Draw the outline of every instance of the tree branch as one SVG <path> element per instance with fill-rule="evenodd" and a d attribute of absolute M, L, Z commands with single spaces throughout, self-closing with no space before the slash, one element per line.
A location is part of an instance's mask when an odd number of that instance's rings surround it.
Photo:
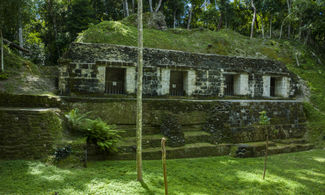
<path fill-rule="evenodd" d="M 22 47 L 21 47 L 18 45 L 4 38 L 3 39 L 4 43 L 8 45 L 9 47 L 14 48 L 21 51 L 26 53 L 30 53 L 30 51 Z"/>

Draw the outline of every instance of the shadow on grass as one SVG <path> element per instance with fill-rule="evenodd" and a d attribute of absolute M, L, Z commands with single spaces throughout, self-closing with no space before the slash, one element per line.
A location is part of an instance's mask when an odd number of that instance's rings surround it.
<path fill-rule="evenodd" d="M 149 186 L 143 181 L 140 181 L 142 187 L 145 189 L 148 194 L 152 195 L 156 194 L 154 192 L 150 190 Z"/>
<path fill-rule="evenodd" d="M 325 163 L 324 158 L 325 154 L 325 150 L 316 150 L 312 151 L 270 156 L 267 169 L 266 180 L 262 180 L 263 164 L 263 158 L 237 159 L 229 157 L 217 157 L 193 159 L 180 159 L 167 161 L 167 170 L 170 194 L 193 194 L 197 193 L 206 194 L 304 194 L 320 194 L 325 191 Z M 0 161 L 0 194 L 26 194 L 26 192 L 33 194 L 48 194 L 56 192 L 60 194 L 163 194 L 164 188 L 162 170 L 160 161 L 144 161 L 144 182 L 139 183 L 136 179 L 136 169 L 134 161 L 112 161 L 90 162 L 87 169 L 82 168 L 66 169 L 51 166 L 35 161 Z"/>

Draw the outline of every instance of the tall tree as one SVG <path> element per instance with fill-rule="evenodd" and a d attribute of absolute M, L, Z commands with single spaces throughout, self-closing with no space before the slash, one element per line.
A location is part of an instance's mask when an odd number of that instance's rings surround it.
<path fill-rule="evenodd" d="M 252 20 L 251 29 L 250 39 L 254 38 L 253 37 L 254 30 L 254 26 L 256 18 L 256 8 L 254 4 L 254 0 L 251 0 L 251 5 L 253 9 L 253 16 Z"/>
<path fill-rule="evenodd" d="M 189 30 L 191 25 L 192 18 L 192 14 L 193 10 L 192 5 L 189 9 L 189 13 L 187 26 L 187 30 Z"/>
<path fill-rule="evenodd" d="M 226 18 L 226 13 L 227 7 L 229 4 L 229 0 L 215 0 L 216 7 L 219 9 L 220 14 L 218 26 L 218 30 L 220 30 L 222 28 L 224 19 Z"/>
<path fill-rule="evenodd" d="M 288 14 L 289 15 L 291 15 L 291 0 L 287 0 Z M 291 30 L 291 24 L 289 20 L 288 25 L 288 38 L 290 38 Z"/>
<path fill-rule="evenodd" d="M 158 12 L 161 6 L 162 2 L 162 0 L 159 0 L 158 4 L 155 10 L 156 14 Z"/>
<path fill-rule="evenodd" d="M 129 0 L 123 0 L 123 7 L 124 13 L 124 17 L 128 17 L 129 15 L 128 1 Z"/>
<path fill-rule="evenodd" d="M 143 69 L 143 19 L 142 21 L 143 17 L 142 11 L 143 13 L 143 7 L 142 0 L 138 0 L 138 61 L 137 66 L 138 64 L 137 85 L 137 106 L 136 129 L 137 127 L 136 135 L 137 145 L 136 156 L 137 178 L 137 180 L 141 182 L 143 181 L 142 170 L 142 91 Z"/>
<path fill-rule="evenodd" d="M 153 7 L 152 0 L 149 0 L 149 8 L 150 12 L 153 12 Z"/>

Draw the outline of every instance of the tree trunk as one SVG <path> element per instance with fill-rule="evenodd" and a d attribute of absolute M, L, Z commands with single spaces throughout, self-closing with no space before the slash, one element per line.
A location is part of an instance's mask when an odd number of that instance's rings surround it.
<path fill-rule="evenodd" d="M 254 38 L 253 37 L 254 29 L 254 27 L 256 16 L 256 8 L 254 4 L 254 2 L 255 1 L 251 0 L 251 5 L 254 11 L 252 22 L 251 27 L 251 32 L 250 39 Z"/>
<path fill-rule="evenodd" d="M 284 19 L 281 25 L 280 32 L 280 34 L 279 39 L 283 38 L 282 37 L 283 28 L 285 20 Z"/>
<path fill-rule="evenodd" d="M 132 0 L 132 12 L 134 15 L 135 11 L 135 0 Z"/>
<path fill-rule="evenodd" d="M 128 0 L 124 0 L 123 2 L 124 12 L 124 16 L 127 17 L 129 16 L 128 2 Z"/>
<path fill-rule="evenodd" d="M 301 40 L 302 34 L 302 20 L 300 20 L 299 29 L 299 34 L 298 32 L 299 40 Z"/>
<path fill-rule="evenodd" d="M 153 0 L 149 0 L 149 6 L 150 12 L 153 12 L 152 1 Z"/>
<path fill-rule="evenodd" d="M 288 11 L 288 15 L 292 14 L 291 13 L 291 7 L 290 0 L 287 0 Z M 291 29 L 291 24 L 289 20 L 288 25 L 288 38 L 290 38 L 290 37 L 291 31 L 290 33 Z"/>
<path fill-rule="evenodd" d="M 159 2 L 156 8 L 155 12 L 157 13 L 159 10 L 161 6 L 162 0 L 159 0 Z"/>
<path fill-rule="evenodd" d="M 305 38 L 304 44 L 307 45 L 309 39 L 310 33 L 310 29 L 308 29 L 307 34 Z"/>
<path fill-rule="evenodd" d="M 173 27 L 175 30 L 176 26 L 176 10 L 177 12 L 176 8 L 174 11 L 173 23 Z"/>
<path fill-rule="evenodd" d="M 23 30 L 21 18 L 19 15 L 19 45 L 22 49 L 24 47 L 23 34 Z"/>
<path fill-rule="evenodd" d="M 192 17 L 192 6 L 189 11 L 189 15 L 187 27 L 187 30 L 190 30 L 191 21 Z"/>
<path fill-rule="evenodd" d="M 220 30 L 222 28 L 223 22 L 222 24 L 223 18 L 223 14 L 224 13 L 220 12 L 219 23 L 218 24 L 218 28 L 216 29 Z"/>
<path fill-rule="evenodd" d="M 24 48 L 23 48 L 16 44 L 12 42 L 11 42 L 8 40 L 4 38 L 3 37 L 3 42 L 8 45 L 8 47 L 14 48 L 18 50 L 26 53 L 30 53 L 30 51 Z"/>
<path fill-rule="evenodd" d="M 270 33 L 269 37 L 271 40 L 272 36 L 272 15 L 270 15 Z"/>
<path fill-rule="evenodd" d="M 142 90 L 143 68 L 143 23 L 142 18 L 143 20 L 143 14 L 142 16 L 143 9 L 142 0 L 138 0 L 138 65 L 137 86 L 137 115 L 136 120 L 137 118 L 136 124 L 137 130 L 136 134 L 137 144 L 136 158 L 137 172 L 137 180 L 141 182 L 143 181 L 142 172 Z"/>
<path fill-rule="evenodd" d="M 263 18 L 263 14 L 261 14 L 261 22 L 262 34 L 262 38 L 265 39 L 264 25 Z"/>
<path fill-rule="evenodd" d="M 295 56 L 297 66 L 300 67 L 300 65 L 298 57 L 298 51 L 296 51 Z"/>
<path fill-rule="evenodd" d="M 4 51 L 3 46 L 4 42 L 3 44 L 3 38 L 2 29 L 0 29 L 0 33 L 1 45 L 1 72 L 4 72 Z"/>
<path fill-rule="evenodd" d="M 267 166 L 266 168 L 267 164 L 268 150 L 268 146 L 269 136 L 268 129 L 266 129 L 266 145 L 265 154 L 264 165 L 263 180 L 265 179 L 266 170 Z M 269 127 L 264 127 L 267 128 Z"/>

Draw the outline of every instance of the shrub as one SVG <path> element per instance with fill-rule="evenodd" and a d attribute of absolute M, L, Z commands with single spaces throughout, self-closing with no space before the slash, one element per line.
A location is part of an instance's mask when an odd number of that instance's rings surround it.
<path fill-rule="evenodd" d="M 79 131 L 84 128 L 83 125 L 83 124 L 89 113 L 89 112 L 84 114 L 80 113 L 78 109 L 76 108 L 77 109 L 73 109 L 67 114 L 65 116 L 67 120 L 68 129 L 75 131 Z"/>
<path fill-rule="evenodd" d="M 117 152 L 117 149 L 116 144 L 120 139 L 121 138 L 117 130 L 114 130 L 115 126 L 110 126 L 99 118 L 94 120 L 88 119 L 85 120 L 85 124 L 86 128 L 82 130 L 82 132 L 87 139 L 87 143 L 92 143 L 99 147 L 101 150 L 106 151 L 113 152 Z"/>
<path fill-rule="evenodd" d="M 7 80 L 9 77 L 10 76 L 6 73 L 2 72 L 0 72 L 0 80 Z"/>
<path fill-rule="evenodd" d="M 110 152 L 116 152 L 117 150 L 115 144 L 119 141 L 121 137 L 118 135 L 118 131 L 114 130 L 115 126 L 111 126 L 104 122 L 102 119 L 98 118 L 94 120 L 87 118 L 87 117 L 89 113 L 80 113 L 78 109 L 73 109 L 66 115 L 65 115 L 67 119 L 69 129 L 81 135 L 87 139 L 87 144 L 91 143 L 96 145 L 97 146 L 102 150 Z"/>

